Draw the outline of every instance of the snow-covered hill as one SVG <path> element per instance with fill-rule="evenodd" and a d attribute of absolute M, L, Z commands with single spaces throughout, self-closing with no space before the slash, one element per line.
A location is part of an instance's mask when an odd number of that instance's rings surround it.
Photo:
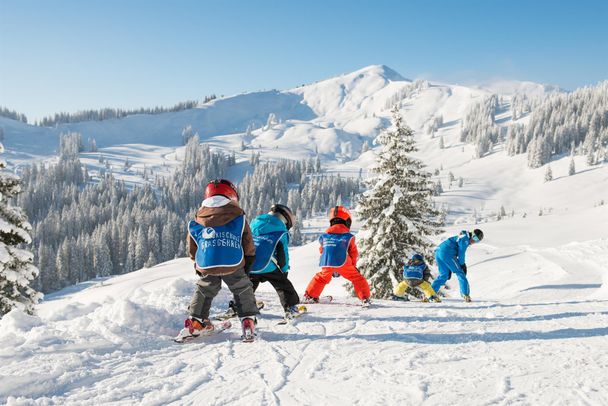
<path fill-rule="evenodd" d="M 163 147 L 177 147 L 181 145 L 183 128 L 189 126 L 200 135 L 202 140 L 227 150 L 239 151 L 242 144 L 263 153 L 266 157 L 284 157 L 285 152 L 296 153 L 294 157 L 314 156 L 318 153 L 328 160 L 337 159 L 347 161 L 358 157 L 364 142 L 371 141 L 387 123 L 389 106 L 404 98 L 407 123 L 418 131 L 435 116 L 443 115 L 447 127 L 457 124 L 472 103 L 491 91 L 484 88 L 437 84 L 422 81 L 411 82 L 386 66 L 373 65 L 354 72 L 285 91 L 260 91 L 216 99 L 197 108 L 154 115 L 138 114 L 119 119 L 62 124 L 53 128 L 39 127 L 0 117 L 0 125 L 4 130 L 6 147 L 14 159 L 25 159 L 38 156 L 48 156 L 57 150 L 59 133 L 80 132 L 85 142 L 93 137 L 100 149 L 128 144 L 145 144 Z M 509 95 L 515 91 L 533 94 L 542 93 L 553 89 L 528 82 L 514 82 L 497 88 Z"/>
<path fill-rule="evenodd" d="M 244 161 L 253 153 L 260 153 L 263 160 L 284 158 L 299 159 L 320 155 L 327 170 L 357 176 L 360 170 L 366 171 L 374 162 L 373 151 L 363 152 L 379 132 L 389 124 L 391 106 L 398 101 L 407 124 L 416 131 L 421 157 L 430 170 L 443 168 L 439 176 L 447 190 L 446 179 L 450 172 L 464 179 L 465 189 L 451 190 L 445 198 L 440 199 L 448 204 L 451 211 L 471 217 L 475 212 L 497 212 L 501 206 L 521 214 L 546 208 L 565 209 L 584 202 L 595 204 L 608 195 L 597 198 L 587 185 L 599 184 L 606 175 L 600 167 L 587 168 L 584 160 L 577 160 L 578 176 L 564 180 L 567 169 L 566 157 L 554 163 L 555 178 L 569 185 L 558 189 L 570 191 L 556 201 L 552 192 L 529 198 L 540 189 L 553 189 L 553 184 L 542 185 L 544 168 L 529 171 L 523 156 L 508 158 L 500 145 L 481 160 L 473 159 L 474 147 L 460 141 L 461 126 L 466 113 L 485 96 L 496 93 L 508 101 L 513 94 L 525 94 L 534 97 L 560 90 L 555 87 L 528 82 L 502 81 L 482 87 L 473 87 L 408 80 L 384 65 L 373 65 L 354 72 L 292 89 L 246 93 L 214 100 L 198 108 L 155 115 L 133 115 L 120 119 L 63 124 L 53 128 L 38 127 L 1 117 L 0 125 L 4 130 L 8 164 L 16 165 L 36 159 L 47 159 L 57 152 L 59 134 L 74 131 L 81 133 L 86 147 L 90 138 L 94 138 L 100 151 L 83 153 L 81 158 L 92 172 L 111 170 L 114 175 L 129 182 L 146 182 L 142 177 L 143 172 L 167 174 L 183 155 L 182 130 L 189 126 L 214 148 L 236 153 L 237 161 Z M 506 109 L 496 117 L 500 126 L 513 122 L 510 112 Z M 431 136 L 427 127 L 440 117 L 442 122 Z M 244 172 L 237 167 L 233 174 L 237 182 Z M 444 139 L 445 149 L 439 149 L 439 138 Z M 517 121 L 526 122 L 526 115 Z M 127 158 L 130 166 L 125 170 Z"/>
<path fill-rule="evenodd" d="M 238 327 L 200 342 L 180 345 L 170 341 L 184 318 L 195 278 L 188 259 L 180 259 L 122 276 L 80 284 L 47 297 L 35 318 L 14 311 L 0 321 L 0 403 L 15 405 L 41 404 L 252 405 L 365 405 L 606 404 L 608 400 L 608 288 L 608 241 L 603 230 L 608 228 L 608 209 L 605 205 L 585 212 L 505 221 L 486 225 L 487 242 L 469 249 L 469 272 L 474 302 L 467 304 L 453 297 L 438 303 L 376 301 L 373 307 L 366 310 L 354 305 L 353 299 L 346 297 L 340 280 L 333 280 L 326 292 L 336 296 L 336 304 L 308 306 L 309 312 L 293 325 L 276 326 L 282 312 L 275 293 L 264 283 L 258 296 L 267 303 L 258 324 L 259 340 L 252 344 L 240 343 Z M 290 275 L 300 294 L 316 270 L 317 253 L 315 243 L 291 250 L 293 269 Z M 225 309 L 230 293 L 224 289 L 215 301 L 213 311 Z M 580 230 L 578 224 L 596 223 L 594 229 Z"/>

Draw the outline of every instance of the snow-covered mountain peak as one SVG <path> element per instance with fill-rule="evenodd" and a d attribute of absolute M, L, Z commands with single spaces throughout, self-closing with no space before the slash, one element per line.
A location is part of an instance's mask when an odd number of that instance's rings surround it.
<path fill-rule="evenodd" d="M 412 81 L 405 78 L 400 74 L 398 72 L 387 66 L 382 64 L 377 65 L 370 65 L 345 75 L 346 76 L 358 76 L 362 75 L 373 76 L 377 76 L 382 77 L 389 81 Z"/>

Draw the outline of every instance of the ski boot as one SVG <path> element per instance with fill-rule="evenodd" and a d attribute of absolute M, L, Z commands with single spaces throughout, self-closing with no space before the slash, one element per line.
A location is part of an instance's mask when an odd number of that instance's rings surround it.
<path fill-rule="evenodd" d="M 253 342 L 255 339 L 255 325 L 258 321 L 253 317 L 248 317 L 250 316 L 241 318 L 242 328 L 242 334 L 241 338 L 243 342 Z"/>
<path fill-rule="evenodd" d="M 313 303 L 317 303 L 319 302 L 319 298 L 316 298 L 311 296 L 306 293 L 305 292 L 304 297 L 302 303 L 309 304 Z"/>
<path fill-rule="evenodd" d="M 471 302 L 471 297 L 468 295 L 462 295 L 463 298 L 465 302 Z"/>
<path fill-rule="evenodd" d="M 371 305 L 371 299 L 369 298 L 367 298 L 362 300 L 362 307 L 367 308 L 369 308 Z"/>
<path fill-rule="evenodd" d="M 234 301 L 232 300 L 229 301 L 229 302 L 227 311 L 225 312 L 223 316 L 226 318 L 231 318 L 236 316 L 237 314 L 236 305 Z"/>
<path fill-rule="evenodd" d="M 437 296 L 433 295 L 433 296 L 428 297 L 427 302 L 433 302 L 440 303 L 441 301 L 441 299 Z"/>
<path fill-rule="evenodd" d="M 409 301 L 409 299 L 407 295 L 400 296 L 398 295 L 392 294 L 390 298 L 391 300 L 398 301 Z"/>
<path fill-rule="evenodd" d="M 207 319 L 200 321 L 202 320 L 192 317 L 185 320 L 184 327 L 177 336 L 174 340 L 177 342 L 183 342 L 189 339 L 212 334 L 214 332 L 215 328 L 211 322 Z"/>
<path fill-rule="evenodd" d="M 289 306 L 285 311 L 285 319 L 292 319 L 300 315 L 300 310 L 298 306 L 299 305 L 291 305 L 293 306 Z"/>

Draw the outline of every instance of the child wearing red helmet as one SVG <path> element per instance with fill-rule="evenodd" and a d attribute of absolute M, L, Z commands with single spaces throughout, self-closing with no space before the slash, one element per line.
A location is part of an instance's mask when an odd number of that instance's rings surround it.
<path fill-rule="evenodd" d="M 370 289 L 367 281 L 356 268 L 358 253 L 354 235 L 350 233 L 352 219 L 349 211 L 344 206 L 336 206 L 329 211 L 330 226 L 319 239 L 321 256 L 320 263 L 322 270 L 315 275 L 309 284 L 304 295 L 305 302 L 316 303 L 324 288 L 331 280 L 333 275 L 337 274 L 352 282 L 357 296 L 366 306 L 370 304 Z"/>
<path fill-rule="evenodd" d="M 185 321 L 185 327 L 175 340 L 181 342 L 191 337 L 209 334 L 215 329 L 209 318 L 209 313 L 213 298 L 217 295 L 221 288 L 221 282 L 224 281 L 233 294 L 237 313 L 242 322 L 244 339 L 252 340 L 254 334 L 255 316 L 259 314 L 251 282 L 248 275 L 255 258 L 255 248 L 249 224 L 243 211 L 238 204 L 238 193 L 235 186 L 230 181 L 223 179 L 217 179 L 208 184 L 205 191 L 205 198 L 194 219 L 188 223 L 189 234 L 187 238 L 190 258 L 195 261 L 195 270 L 199 277 L 189 308 L 190 317 Z"/>

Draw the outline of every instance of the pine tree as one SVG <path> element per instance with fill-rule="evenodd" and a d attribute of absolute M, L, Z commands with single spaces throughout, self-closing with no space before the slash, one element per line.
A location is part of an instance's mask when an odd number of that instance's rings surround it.
<path fill-rule="evenodd" d="M 361 230 L 359 269 L 370 283 L 373 296 L 381 298 L 389 297 L 401 274 L 406 255 L 413 251 L 422 253 L 429 262 L 433 261 L 433 244 L 428 237 L 439 232 L 440 223 L 438 219 L 439 213 L 434 207 L 431 198 L 433 191 L 429 173 L 425 171 L 422 162 L 410 156 L 416 149 L 412 130 L 405 125 L 397 107 L 392 109 L 394 129 L 388 130 L 379 135 L 376 141 L 382 146 L 374 172 L 375 176 L 369 179 L 366 183 L 369 188 L 361 197 L 357 210 L 363 223 Z"/>
<path fill-rule="evenodd" d="M 31 238 L 29 234 L 31 226 L 21 208 L 10 205 L 9 199 L 14 198 L 21 190 L 21 181 L 19 177 L 3 170 L 6 166 L 6 162 L 0 158 L 0 290 L 0 317 L 15 308 L 20 309 L 30 314 L 34 312 L 34 307 L 41 298 L 41 294 L 29 286 L 39 273 L 38 269 L 33 264 L 33 253 L 17 247 L 21 244 L 31 244 Z M 0 143 L 0 153 L 4 151 L 4 147 Z"/>
<path fill-rule="evenodd" d="M 438 179 L 434 185 L 433 193 L 436 197 L 437 196 L 441 195 L 444 191 L 442 184 L 440 179 Z"/>
<path fill-rule="evenodd" d="M 552 170 L 551 169 L 550 165 L 547 165 L 547 170 L 546 168 L 545 176 L 544 178 L 545 182 L 549 182 L 549 181 L 553 180 Z"/>
<path fill-rule="evenodd" d="M 575 164 L 573 157 L 572 157 L 570 161 L 568 173 L 569 177 L 570 176 L 574 175 L 576 173 Z"/>

